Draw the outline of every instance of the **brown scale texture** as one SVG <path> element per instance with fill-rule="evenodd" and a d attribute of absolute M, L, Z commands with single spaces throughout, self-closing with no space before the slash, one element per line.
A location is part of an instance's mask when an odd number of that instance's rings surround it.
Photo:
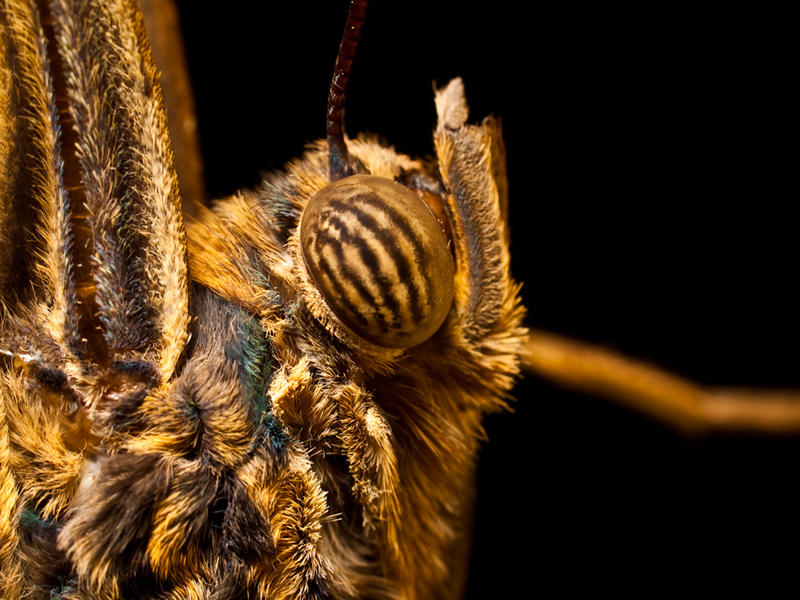
<path fill-rule="evenodd" d="M 81 0 L 3 0 L 0 16 L 0 208 L 0 490 L 0 598 L 128 599 L 419 600 L 459 598 L 464 584 L 475 460 L 485 413 L 505 409 L 525 334 L 516 284 L 509 278 L 501 136 L 496 122 L 470 126 L 460 80 L 437 93 L 436 162 L 421 163 L 365 137 L 345 141 L 351 156 L 370 174 L 406 184 L 436 205 L 453 242 L 455 296 L 444 324 L 429 339 L 411 348 L 383 348 L 359 337 L 335 316 L 305 269 L 297 226 L 307 202 L 329 184 L 327 144 L 322 140 L 256 190 L 245 191 L 201 210 L 184 231 L 160 90 L 137 7 L 126 0 L 98 3 Z M 80 173 L 80 192 L 63 183 L 60 171 L 65 160 Z M 19 254 L 28 257 L 18 273 L 10 269 Z M 35 234 L 20 235 L 20 218 Z"/>

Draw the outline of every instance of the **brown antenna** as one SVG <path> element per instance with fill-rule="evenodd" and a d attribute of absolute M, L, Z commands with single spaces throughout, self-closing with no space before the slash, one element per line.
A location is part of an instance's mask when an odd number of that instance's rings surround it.
<path fill-rule="evenodd" d="M 331 182 L 364 170 L 362 164 L 356 159 L 350 157 L 344 139 L 344 106 L 346 89 L 357 45 L 360 39 L 362 27 L 364 23 L 369 0 L 351 0 L 346 24 L 338 52 L 330 87 L 327 106 L 326 132 L 329 149 L 329 177 Z"/>

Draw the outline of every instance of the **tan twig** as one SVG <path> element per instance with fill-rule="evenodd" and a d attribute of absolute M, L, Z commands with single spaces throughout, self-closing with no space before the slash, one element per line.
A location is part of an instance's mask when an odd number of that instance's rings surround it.
<path fill-rule="evenodd" d="M 605 349 L 540 330 L 532 330 L 522 359 L 523 367 L 528 373 L 540 376 L 569 388 L 602 396 L 688 432 L 700 432 L 710 430 L 744 431 L 781 434 L 800 433 L 800 391 L 794 390 L 781 391 L 773 390 L 705 388 L 654 366 Z"/>

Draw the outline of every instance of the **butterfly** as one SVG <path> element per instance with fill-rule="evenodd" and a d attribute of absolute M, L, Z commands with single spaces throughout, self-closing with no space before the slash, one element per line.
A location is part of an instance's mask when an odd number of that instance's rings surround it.
<path fill-rule="evenodd" d="M 3 326 L 4 584 L 10 597 L 37 590 L 66 597 L 260 597 L 264 598 L 421 597 L 456 594 L 463 578 L 471 482 L 484 413 L 503 409 L 518 369 L 523 311 L 509 268 L 503 152 L 499 124 L 491 119 L 471 126 L 461 79 L 437 90 L 436 165 L 399 154 L 368 137 L 345 139 L 341 119 L 344 83 L 365 4 L 351 5 L 328 106 L 328 138 L 259 186 L 197 211 L 185 226 L 162 96 L 142 14 L 135 2 L 9 2 L 4 8 L 5 93 L 4 190 Z"/>
<path fill-rule="evenodd" d="M 152 565 L 145 565 L 143 566 L 134 561 L 130 564 L 134 564 L 140 571 L 132 575 L 128 573 L 121 574 L 117 574 L 113 572 L 113 568 L 111 571 L 111 577 L 107 577 L 103 583 L 97 585 L 109 585 L 109 580 L 113 580 L 116 576 L 116 583 L 112 582 L 122 591 L 119 593 L 127 593 L 136 586 L 145 586 L 140 589 L 144 590 L 142 594 L 146 593 L 150 593 L 150 588 L 147 588 L 145 583 L 142 582 L 142 580 L 147 578 L 142 576 L 142 572 L 146 573 L 148 568 L 152 568 Z M 301 592 L 286 592 L 289 593 L 296 593 L 312 595 L 313 594 L 318 594 L 323 598 L 325 593 L 330 593 L 332 594 L 337 593 L 341 594 L 345 593 L 340 590 L 337 592 L 327 592 L 321 589 L 321 582 L 323 578 L 310 584 L 306 581 L 303 585 L 307 586 L 304 588 L 296 588 L 304 590 Z M 211 502 L 206 506 L 210 506 L 223 514 L 229 511 L 222 510 L 222 505 L 225 504 L 226 499 L 230 507 L 230 501 L 233 496 L 229 489 L 221 490 L 219 497 L 215 496 Z M 169 568 L 175 567 L 176 571 L 184 571 L 191 570 L 186 566 L 192 561 L 198 557 L 193 554 L 202 554 L 202 550 L 198 550 L 198 548 L 203 545 L 198 543 L 196 538 L 194 541 L 194 548 L 191 544 L 188 546 L 191 551 L 188 553 L 187 564 L 174 564 Z M 219 585 L 220 580 L 221 581 L 232 588 L 236 588 L 236 585 L 241 585 L 241 574 L 236 576 L 228 576 L 231 577 L 227 580 L 221 577 L 201 577 L 202 581 L 206 581 L 203 585 L 210 585 L 206 580 L 212 579 L 216 582 L 215 585 Z M 32 514 L 25 512 L 19 511 L 23 513 L 19 517 L 21 520 L 23 516 L 30 521 L 34 521 L 33 523 L 34 529 L 39 528 L 40 530 L 43 526 L 45 532 L 49 535 L 52 535 L 52 529 L 49 529 L 42 524 L 39 519 L 42 515 L 35 512 Z M 381 585 L 387 585 L 391 587 L 391 583 L 388 584 L 384 582 L 379 584 L 373 581 L 364 585 L 371 586 L 375 586 L 375 588 L 372 592 L 368 592 L 367 595 L 371 593 L 376 595 L 380 593 L 390 594 L 393 593 L 398 593 L 395 588 L 388 591 L 382 590 L 378 591 Z M 297 134 L 294 141 L 291 143 L 298 143 L 303 140 L 308 139 L 313 139 L 313 137 L 317 137 L 314 134 L 310 135 L 303 135 Z M 69 591 L 69 587 L 73 585 L 67 577 L 64 582 L 61 584 L 66 591 L 65 593 L 74 593 Z M 599 302 L 599 306 L 603 307 L 607 310 L 610 303 L 603 303 L 602 299 L 598 300 L 596 296 L 594 298 L 594 302 L 597 306 L 598 302 Z M 578 325 L 575 325 L 576 322 L 581 324 L 581 321 L 576 321 L 576 317 L 574 313 L 579 311 L 574 310 L 570 317 L 573 324 L 572 327 L 578 328 Z M 253 542 L 252 547 L 257 548 L 259 547 L 259 544 L 268 544 L 268 539 L 267 541 L 261 540 L 252 540 Z M 473 89 L 470 84 L 470 79 L 465 76 L 465 80 L 467 84 L 467 93 L 468 99 L 471 98 L 470 94 L 470 90 Z M 536 281 L 536 276 L 527 276 L 523 278 L 528 281 L 527 287 L 530 288 L 532 282 Z M 359 114 L 363 114 L 360 109 L 356 111 L 355 107 L 351 106 L 348 114 L 352 114 L 354 116 Z M 564 264 L 557 261 L 553 262 L 549 263 L 555 265 L 555 269 L 561 270 L 564 268 Z M 532 301 L 528 300 L 526 303 L 535 307 L 538 302 L 541 306 L 541 303 L 546 302 L 545 300 L 538 300 Z M 270 429 L 269 431 L 272 437 L 280 437 L 280 433 L 278 430 Z M 177 579 L 187 574 L 185 572 L 180 575 L 169 574 L 172 579 L 172 584 Z M 272 142 L 261 142 L 264 138 L 264 136 L 257 136 L 259 143 L 263 146 L 267 146 Z M 551 298 L 557 298 L 556 300 L 552 300 L 552 302 L 560 302 L 562 303 L 566 301 L 560 296 L 552 295 Z M 456 590 L 457 586 L 453 586 L 452 582 L 448 582 L 451 586 L 448 592 L 453 594 L 457 594 Z M 240 548 L 235 548 L 231 556 L 236 556 L 237 558 L 241 558 L 239 554 L 236 554 L 236 552 L 245 552 Z M 409 591 L 405 593 L 410 597 L 414 597 L 412 595 L 413 593 L 422 594 L 420 597 L 429 597 L 424 595 L 424 592 L 418 592 L 420 591 L 413 592 Z M 517 457 L 511 456 L 506 459 L 506 465 L 513 464 L 513 460 Z M 586 228 L 578 226 L 577 232 L 583 234 L 587 234 Z M 509 473 L 514 471 L 514 469 L 506 467 L 503 471 L 503 475 L 508 475 Z M 420 129 L 425 129 L 429 130 L 434 128 L 435 124 L 431 118 L 431 125 L 424 128 L 421 127 Z M 572 308 L 577 308 L 575 304 L 574 305 L 575 300 L 569 301 L 566 305 Z M 563 283 L 563 278 L 556 277 L 552 278 L 551 279 L 558 283 Z M 168 587 L 166 584 L 158 584 L 160 585 L 164 585 L 164 589 L 157 590 L 160 592 L 167 593 L 171 593 L 165 589 Z M 432 78 L 430 76 L 426 76 L 427 85 L 429 90 L 430 85 L 429 83 Z M 558 212 L 558 209 L 553 209 L 555 212 L 555 216 L 564 216 L 564 214 Z M 529 404 L 524 404 L 520 403 L 519 406 L 521 411 L 525 409 L 521 407 L 531 406 Z M 285 116 L 281 119 L 272 117 L 272 121 L 281 121 L 287 118 Z M 357 126 L 352 129 L 357 131 L 368 127 Z M 17 352 L 17 358 L 11 361 L 18 360 L 20 359 L 18 358 L 26 353 L 21 353 Z M 54 527 L 61 527 L 61 524 L 56 520 L 52 523 L 55 523 Z M 299 151 L 294 151 L 285 158 L 287 158 L 299 153 Z M 544 239 L 550 242 L 553 242 L 553 238 L 544 236 Z M 523 130 L 524 132 L 524 127 L 515 127 L 514 130 L 518 131 Z M 202 540 L 208 542 L 208 546 L 212 543 L 207 541 L 215 538 L 212 534 L 208 540 Z M 503 111 L 502 108 L 498 111 L 505 116 L 507 113 L 507 111 Z M 580 307 L 582 307 L 586 304 L 581 297 Z M 202 532 L 197 535 L 201 540 L 205 534 Z M 505 122 L 507 131 L 509 129 L 508 124 L 508 119 L 507 116 Z M 335 527 L 335 525 L 330 525 L 326 523 L 322 527 Z M 518 158 L 525 155 L 520 154 L 516 154 L 517 160 L 521 160 Z M 214 164 L 213 161 L 207 161 L 207 166 Z M 411 65 L 417 65 L 419 61 L 412 61 Z M 485 89 L 483 86 L 477 85 L 478 90 Z M 525 252 L 520 252 L 520 257 L 525 257 Z M 286 86 L 285 84 L 279 88 L 285 91 Z M 552 162 L 556 160 L 551 157 L 546 158 Z M 541 235 L 541 229 L 533 229 Z M 333 462 L 335 462 L 335 459 L 330 457 L 328 454 L 328 458 Z M 136 540 L 137 543 L 142 544 L 144 540 Z M 433 77 L 438 80 L 442 80 L 441 76 Z M 229 190 L 226 190 L 225 193 L 229 193 L 233 191 L 233 189 Z M 395 81 L 397 77 L 396 74 L 392 74 Z M 600 308 L 595 307 L 594 310 L 596 311 L 600 311 Z M 591 315 L 591 307 L 584 309 L 585 310 L 589 310 Z M 412 71 L 417 70 L 413 68 L 410 68 L 407 70 Z M 499 72 L 504 73 L 508 72 L 501 69 Z M 580 319 L 586 319 L 589 317 L 577 317 Z M 225 477 L 221 477 L 216 481 L 221 481 Z M 224 517 L 221 517 L 222 523 L 225 523 Z M 172 593 L 180 594 L 184 592 L 177 592 L 173 591 Z M 514 125 L 520 125 L 519 121 L 517 121 Z M 545 298 L 544 294 L 542 294 L 539 298 Z M 95 567 L 93 564 L 89 569 L 94 569 Z M 240 577 L 238 581 L 234 581 L 236 577 Z M 257 182 L 253 181 L 252 184 L 257 185 Z M 215 493 L 220 490 L 218 487 L 215 491 Z M 481 115 L 481 110 L 476 113 Z M 269 116 L 266 120 L 266 122 L 270 120 Z M 515 517 L 515 521 L 519 521 L 519 519 Z M 99 579 L 99 577 L 94 577 L 95 580 Z M 279 590 L 276 594 L 277 595 L 281 593 Z M 521 186 L 518 185 L 517 189 L 520 189 Z M 391 139 L 396 139 L 393 135 Z M 599 337 L 603 337 L 602 332 Z M 505 481 L 508 479 L 503 479 L 500 481 Z M 393 585 L 397 585 L 396 580 Z M 516 145 L 519 149 L 520 144 Z M 492 107 L 492 110 L 495 110 L 495 107 Z M 543 311 L 538 314 L 542 315 Z M 201 120 L 202 118 L 202 110 L 201 112 Z M 269 114 L 269 110 L 265 112 Z M 169 485 L 173 485 L 171 481 Z M 513 166 L 513 161 L 510 165 Z M 541 255 L 541 252 L 536 254 Z M 92 576 L 87 579 L 92 579 Z M 512 176 L 512 183 L 514 180 Z M 200 584 L 198 584 L 198 590 L 199 588 Z M 566 171 L 566 167 L 561 167 L 564 168 Z M 573 263 L 566 263 L 569 264 L 575 264 Z M 96 555 L 91 555 L 94 556 L 96 559 Z M 97 588 L 100 589 L 106 589 L 104 588 Z M 519 196 L 513 196 L 516 198 Z M 551 206 L 554 203 L 550 203 Z M 257 350 L 253 351 L 257 353 Z M 41 374 L 39 377 L 43 377 Z M 237 569 L 231 569 L 234 571 Z M 405 585 L 411 585 L 410 583 Z M 366 589 L 372 589 L 371 587 Z M 438 591 L 433 593 L 439 593 Z M 361 96 L 363 99 L 364 95 Z M 592 240 L 591 236 L 589 239 Z M 162 578 L 163 579 L 169 579 L 167 578 Z M 512 229 L 513 234 L 514 229 Z M 525 237 L 525 234 L 522 235 Z M 541 261 L 538 262 L 541 264 Z M 580 288 L 577 289 L 580 291 Z M 502 436 L 499 437 L 502 439 Z M 224 530 L 224 527 L 221 528 Z M 448 79 L 444 79 L 445 81 Z M 151 493 L 151 497 L 153 496 Z M 513 513 L 516 515 L 517 513 Z M 133 544 L 134 546 L 137 544 Z M 316 588 L 313 586 L 317 586 Z M 513 211 L 513 204 L 512 209 Z M 480 520 L 479 525 L 480 527 Z"/>

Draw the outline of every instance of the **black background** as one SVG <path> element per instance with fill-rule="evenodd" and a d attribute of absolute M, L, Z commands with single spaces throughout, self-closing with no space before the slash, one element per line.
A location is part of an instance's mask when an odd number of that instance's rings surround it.
<path fill-rule="evenodd" d="M 681 6 L 518 8 L 497 2 L 470 9 L 460 2 L 373 1 L 353 74 L 347 107 L 348 132 L 377 132 L 403 153 L 430 155 L 435 118 L 431 86 L 462 75 L 474 120 L 491 113 L 502 117 L 507 145 L 511 200 L 513 273 L 524 285 L 529 324 L 605 345 L 651 361 L 706 384 L 800 388 L 796 275 L 796 185 L 787 186 L 796 157 L 796 139 L 788 129 L 789 84 L 796 74 L 781 25 L 787 16 Z M 688 438 L 646 418 L 596 398 L 566 392 L 529 377 L 517 386 L 515 413 L 491 416 L 480 466 L 478 507 L 468 598 L 509 598 L 541 596 L 546 589 L 638 590 L 685 589 L 694 574 L 707 588 L 774 582 L 792 573 L 800 540 L 799 439 L 730 434 Z M 323 136 L 327 88 L 346 11 L 345 3 L 215 3 L 214 11 L 182 1 L 184 31 L 195 88 L 209 191 L 217 197 L 257 183 L 259 175 L 300 154 L 304 143 Z"/>

